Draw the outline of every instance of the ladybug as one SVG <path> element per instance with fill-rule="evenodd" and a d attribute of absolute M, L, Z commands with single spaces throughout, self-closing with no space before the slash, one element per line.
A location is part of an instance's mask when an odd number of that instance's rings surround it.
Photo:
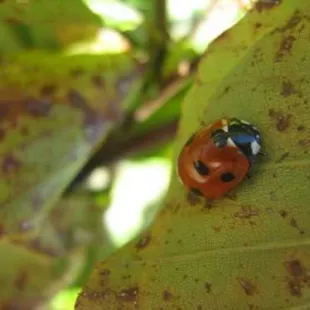
<path fill-rule="evenodd" d="M 221 119 L 193 134 L 185 144 L 179 155 L 177 168 L 179 177 L 182 183 L 193 193 L 197 195 L 203 196 L 210 201 L 220 198 L 232 189 L 236 187 L 246 176 L 249 176 L 249 172 L 258 155 L 265 155 L 261 150 L 261 136 L 257 128 L 248 122 L 234 118 L 228 119 Z"/>

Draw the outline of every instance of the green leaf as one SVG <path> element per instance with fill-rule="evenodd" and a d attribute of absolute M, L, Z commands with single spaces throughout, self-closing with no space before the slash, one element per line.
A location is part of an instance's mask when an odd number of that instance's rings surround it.
<path fill-rule="evenodd" d="M 194 131 L 222 117 L 237 117 L 254 123 L 261 131 L 267 156 L 254 166 L 252 180 L 246 180 L 232 192 L 232 196 L 217 200 L 210 209 L 202 200 L 191 200 L 178 180 L 175 172 L 164 207 L 154 224 L 140 239 L 131 243 L 104 262 L 98 263 L 89 281 L 77 301 L 76 309 L 100 309 L 109 308 L 134 309 L 138 307 L 142 309 L 175 309 L 305 309 L 309 307 L 310 291 L 309 287 L 310 255 L 309 170 L 309 128 L 310 116 L 308 99 L 310 95 L 309 86 L 309 60 L 308 53 L 310 6 L 308 2 L 287 0 L 275 3 L 260 3 L 242 20 L 230 30 L 221 35 L 209 48 L 200 66 L 195 84 L 185 99 L 180 127 L 175 149 L 175 161 L 182 146 Z"/>
<path fill-rule="evenodd" d="M 1 58 L 0 89 L 0 252 L 4 268 L 0 268 L 0 286 L 5 289 L 0 290 L 0 308 L 5 305 L 16 306 L 22 304 L 40 303 L 73 280 L 85 260 L 85 248 L 104 239 L 101 217 L 102 209 L 89 204 L 89 200 L 78 197 L 73 201 L 63 200 L 55 205 L 68 184 L 92 154 L 103 141 L 111 129 L 121 121 L 125 108 L 122 102 L 129 88 L 138 78 L 134 65 L 127 55 L 101 56 L 66 56 L 54 54 L 29 52 L 17 55 L 8 56 Z"/>
<path fill-rule="evenodd" d="M 1 178 L 0 185 L 1 189 L 0 200 L 1 207 L 0 216 L 2 226 L 5 232 L 22 231 L 22 223 L 29 220 L 33 224 L 40 220 L 40 214 L 45 212 L 42 207 L 49 208 L 61 192 L 87 159 L 95 146 L 101 141 L 113 124 L 119 122 L 122 116 L 123 108 L 120 102 L 124 96 L 119 85 L 133 82 L 134 77 L 131 64 L 125 57 L 119 56 L 110 57 L 82 56 L 70 57 L 31 53 L 27 55 L 7 57 L 3 62 L 3 69 L 0 76 L 1 94 L 0 108 L 1 112 Z"/>
<path fill-rule="evenodd" d="M 0 30 L 1 40 L 6 44 L 1 44 L 0 53 L 9 53 L 19 51 L 21 47 L 49 49 L 57 49 L 68 46 L 68 45 L 88 38 L 94 36 L 102 24 L 100 17 L 91 12 L 82 0 L 71 0 L 67 1 L 57 0 L 51 2 L 47 0 L 33 1 L 22 1 L 9 0 L 0 2 Z"/>

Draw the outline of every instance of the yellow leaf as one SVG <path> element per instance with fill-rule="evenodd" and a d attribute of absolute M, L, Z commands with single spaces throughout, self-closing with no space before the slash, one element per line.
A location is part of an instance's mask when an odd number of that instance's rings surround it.
<path fill-rule="evenodd" d="M 165 206 L 155 222 L 142 239 L 131 243 L 104 262 L 98 264 L 77 302 L 76 309 L 290 309 L 308 309 L 310 305 L 310 218 L 309 205 L 310 161 L 309 154 L 310 140 L 309 83 L 310 79 L 309 66 L 310 3 L 306 1 L 285 0 L 258 4 L 241 22 L 218 38 L 206 53 L 198 71 L 196 83 L 184 102 L 182 118 L 175 150 L 175 161 L 182 146 L 194 131 L 222 117 L 237 117 L 253 123 L 261 130 L 266 157 L 255 165 L 252 180 L 246 180 L 234 190 L 231 197 L 219 199 L 209 209 L 202 200 L 195 201 L 189 200 L 184 187 L 177 179 L 175 170 Z"/>

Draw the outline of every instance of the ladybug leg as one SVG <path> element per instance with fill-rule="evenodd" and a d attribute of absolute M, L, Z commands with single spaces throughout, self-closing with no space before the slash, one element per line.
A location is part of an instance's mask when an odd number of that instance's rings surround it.
<path fill-rule="evenodd" d="M 207 209 L 211 209 L 213 206 L 213 200 L 205 198 L 204 204 L 204 208 Z"/>
<path fill-rule="evenodd" d="M 250 180 L 252 177 L 251 173 L 252 169 L 252 165 L 251 165 L 248 170 L 246 174 L 247 179 Z"/>
<path fill-rule="evenodd" d="M 267 153 L 260 151 L 258 154 L 258 155 L 263 156 L 267 156 Z"/>
<path fill-rule="evenodd" d="M 192 188 L 188 191 L 187 196 L 187 201 L 188 201 L 190 205 L 194 205 L 198 204 L 201 200 L 200 199 L 202 195 L 202 194 L 198 189 Z"/>
<path fill-rule="evenodd" d="M 224 196 L 225 197 L 231 200 L 236 200 L 237 199 L 236 194 L 232 193 L 225 193 Z"/>

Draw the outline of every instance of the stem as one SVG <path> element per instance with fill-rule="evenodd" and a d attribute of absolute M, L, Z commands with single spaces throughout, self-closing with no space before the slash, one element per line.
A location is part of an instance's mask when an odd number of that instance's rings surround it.
<path fill-rule="evenodd" d="M 150 70 L 155 81 L 158 86 L 160 87 L 163 81 L 162 71 L 163 65 L 165 61 L 167 53 L 168 35 L 167 23 L 167 19 L 166 0 L 154 0 L 153 3 L 154 7 L 153 8 L 154 12 L 153 19 L 151 26 L 149 30 L 149 36 Z"/>

